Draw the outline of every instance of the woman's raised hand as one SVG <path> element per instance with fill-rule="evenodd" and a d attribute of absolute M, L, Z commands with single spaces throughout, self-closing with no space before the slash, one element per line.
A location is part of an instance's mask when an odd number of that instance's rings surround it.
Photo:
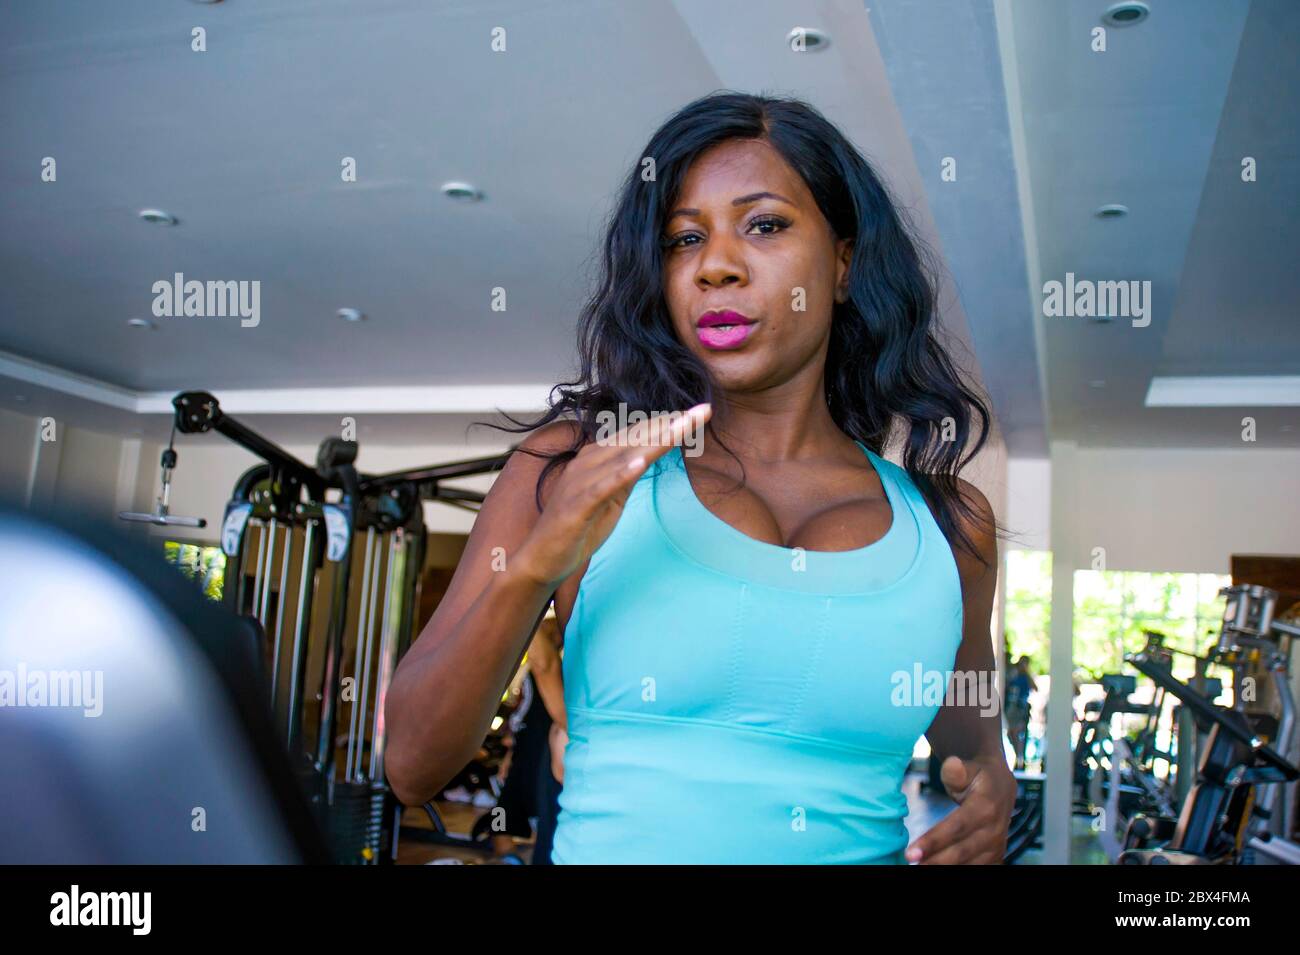
<path fill-rule="evenodd" d="M 583 565 L 613 530 L 631 490 L 646 468 L 696 429 L 703 426 L 712 414 L 710 404 L 699 404 L 678 415 L 660 415 L 631 424 L 608 439 L 587 444 L 569 461 L 550 493 L 543 512 L 512 563 L 532 579 L 546 586 L 556 586 Z"/>

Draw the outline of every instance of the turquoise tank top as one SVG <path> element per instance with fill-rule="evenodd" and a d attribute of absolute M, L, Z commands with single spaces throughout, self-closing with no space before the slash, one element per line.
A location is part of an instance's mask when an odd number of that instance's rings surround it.
<path fill-rule="evenodd" d="M 556 864 L 902 864 L 908 838 L 902 781 L 914 747 L 939 710 L 911 688 L 931 671 L 951 672 L 962 633 L 962 590 L 952 550 L 908 474 L 858 442 L 881 480 L 894 516 L 885 537 L 861 549 L 839 552 L 805 551 L 762 542 L 745 535 L 706 509 L 691 487 L 679 447 L 654 462 L 635 484 L 615 528 L 590 559 L 565 631 L 562 669 L 569 734 L 552 856 Z"/>

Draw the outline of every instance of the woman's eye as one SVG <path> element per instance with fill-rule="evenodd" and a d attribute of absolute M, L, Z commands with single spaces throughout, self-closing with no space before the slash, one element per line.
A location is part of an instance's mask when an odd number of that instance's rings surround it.
<path fill-rule="evenodd" d="M 693 238 L 699 238 L 693 233 L 686 233 L 674 237 L 666 238 L 663 243 L 665 248 L 675 248 L 685 246 L 685 240 Z"/>
<path fill-rule="evenodd" d="M 788 222 L 777 217 L 771 216 L 755 219 L 751 224 L 751 229 L 767 226 L 772 227 L 770 231 L 760 233 L 766 235 L 771 235 L 780 230 L 788 227 Z"/>
<path fill-rule="evenodd" d="M 772 235 L 790 225 L 786 220 L 773 216 L 767 216 L 753 220 L 749 227 L 750 232 L 757 228 L 761 229 L 766 227 L 766 231 L 760 231 L 760 235 Z M 682 248 L 696 243 L 687 241 L 692 239 L 701 240 L 700 236 L 695 233 L 684 233 L 671 237 L 665 237 L 660 244 L 666 249 Z"/>

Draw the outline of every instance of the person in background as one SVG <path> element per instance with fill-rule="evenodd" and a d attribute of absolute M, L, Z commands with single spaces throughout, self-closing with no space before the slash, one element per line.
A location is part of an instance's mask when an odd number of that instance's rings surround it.
<path fill-rule="evenodd" d="M 496 807 L 504 810 L 504 829 L 492 835 L 494 855 L 501 857 L 516 856 L 516 838 L 526 839 L 536 834 L 531 864 L 550 864 L 551 840 L 559 810 L 558 803 L 560 784 L 553 771 L 554 756 L 552 748 L 556 728 L 563 729 L 565 718 L 558 629 L 553 618 L 543 618 L 522 662 L 526 670 L 522 685 L 522 699 L 508 721 L 514 741 L 506 778 Z"/>
<path fill-rule="evenodd" d="M 1015 770 L 1025 769 L 1025 753 L 1027 742 L 1027 732 L 1030 716 L 1030 694 L 1036 689 L 1036 685 L 1029 673 L 1029 657 L 1021 656 L 1016 661 L 1007 680 L 1004 711 L 1006 716 L 1007 732 L 1015 753 Z"/>

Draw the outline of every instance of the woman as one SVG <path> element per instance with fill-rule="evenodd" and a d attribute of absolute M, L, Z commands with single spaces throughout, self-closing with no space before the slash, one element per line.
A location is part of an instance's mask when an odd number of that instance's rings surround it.
<path fill-rule="evenodd" d="M 851 143 L 815 110 L 798 101 L 723 92 L 688 104 L 657 131 L 623 185 L 605 237 L 602 281 L 581 315 L 581 379 L 565 386 L 504 469 L 486 499 L 449 592 L 397 671 L 388 699 L 390 781 L 403 802 L 418 804 L 473 753 L 535 625 L 553 598 L 564 644 L 566 734 L 555 863 L 997 863 L 1002 857 L 1016 787 L 1003 757 L 997 706 L 955 705 L 899 688 L 916 674 L 945 681 L 954 669 L 986 680 L 994 670 L 989 624 L 996 576 L 996 530 L 986 499 L 956 474 L 985 441 L 989 415 L 935 340 L 934 289 L 885 189 Z M 909 846 L 901 781 L 921 733 L 945 759 L 942 778 L 959 807 Z M 903 468 L 879 456 L 891 434 L 901 439 Z M 654 416 L 610 432 L 631 410 Z"/>

